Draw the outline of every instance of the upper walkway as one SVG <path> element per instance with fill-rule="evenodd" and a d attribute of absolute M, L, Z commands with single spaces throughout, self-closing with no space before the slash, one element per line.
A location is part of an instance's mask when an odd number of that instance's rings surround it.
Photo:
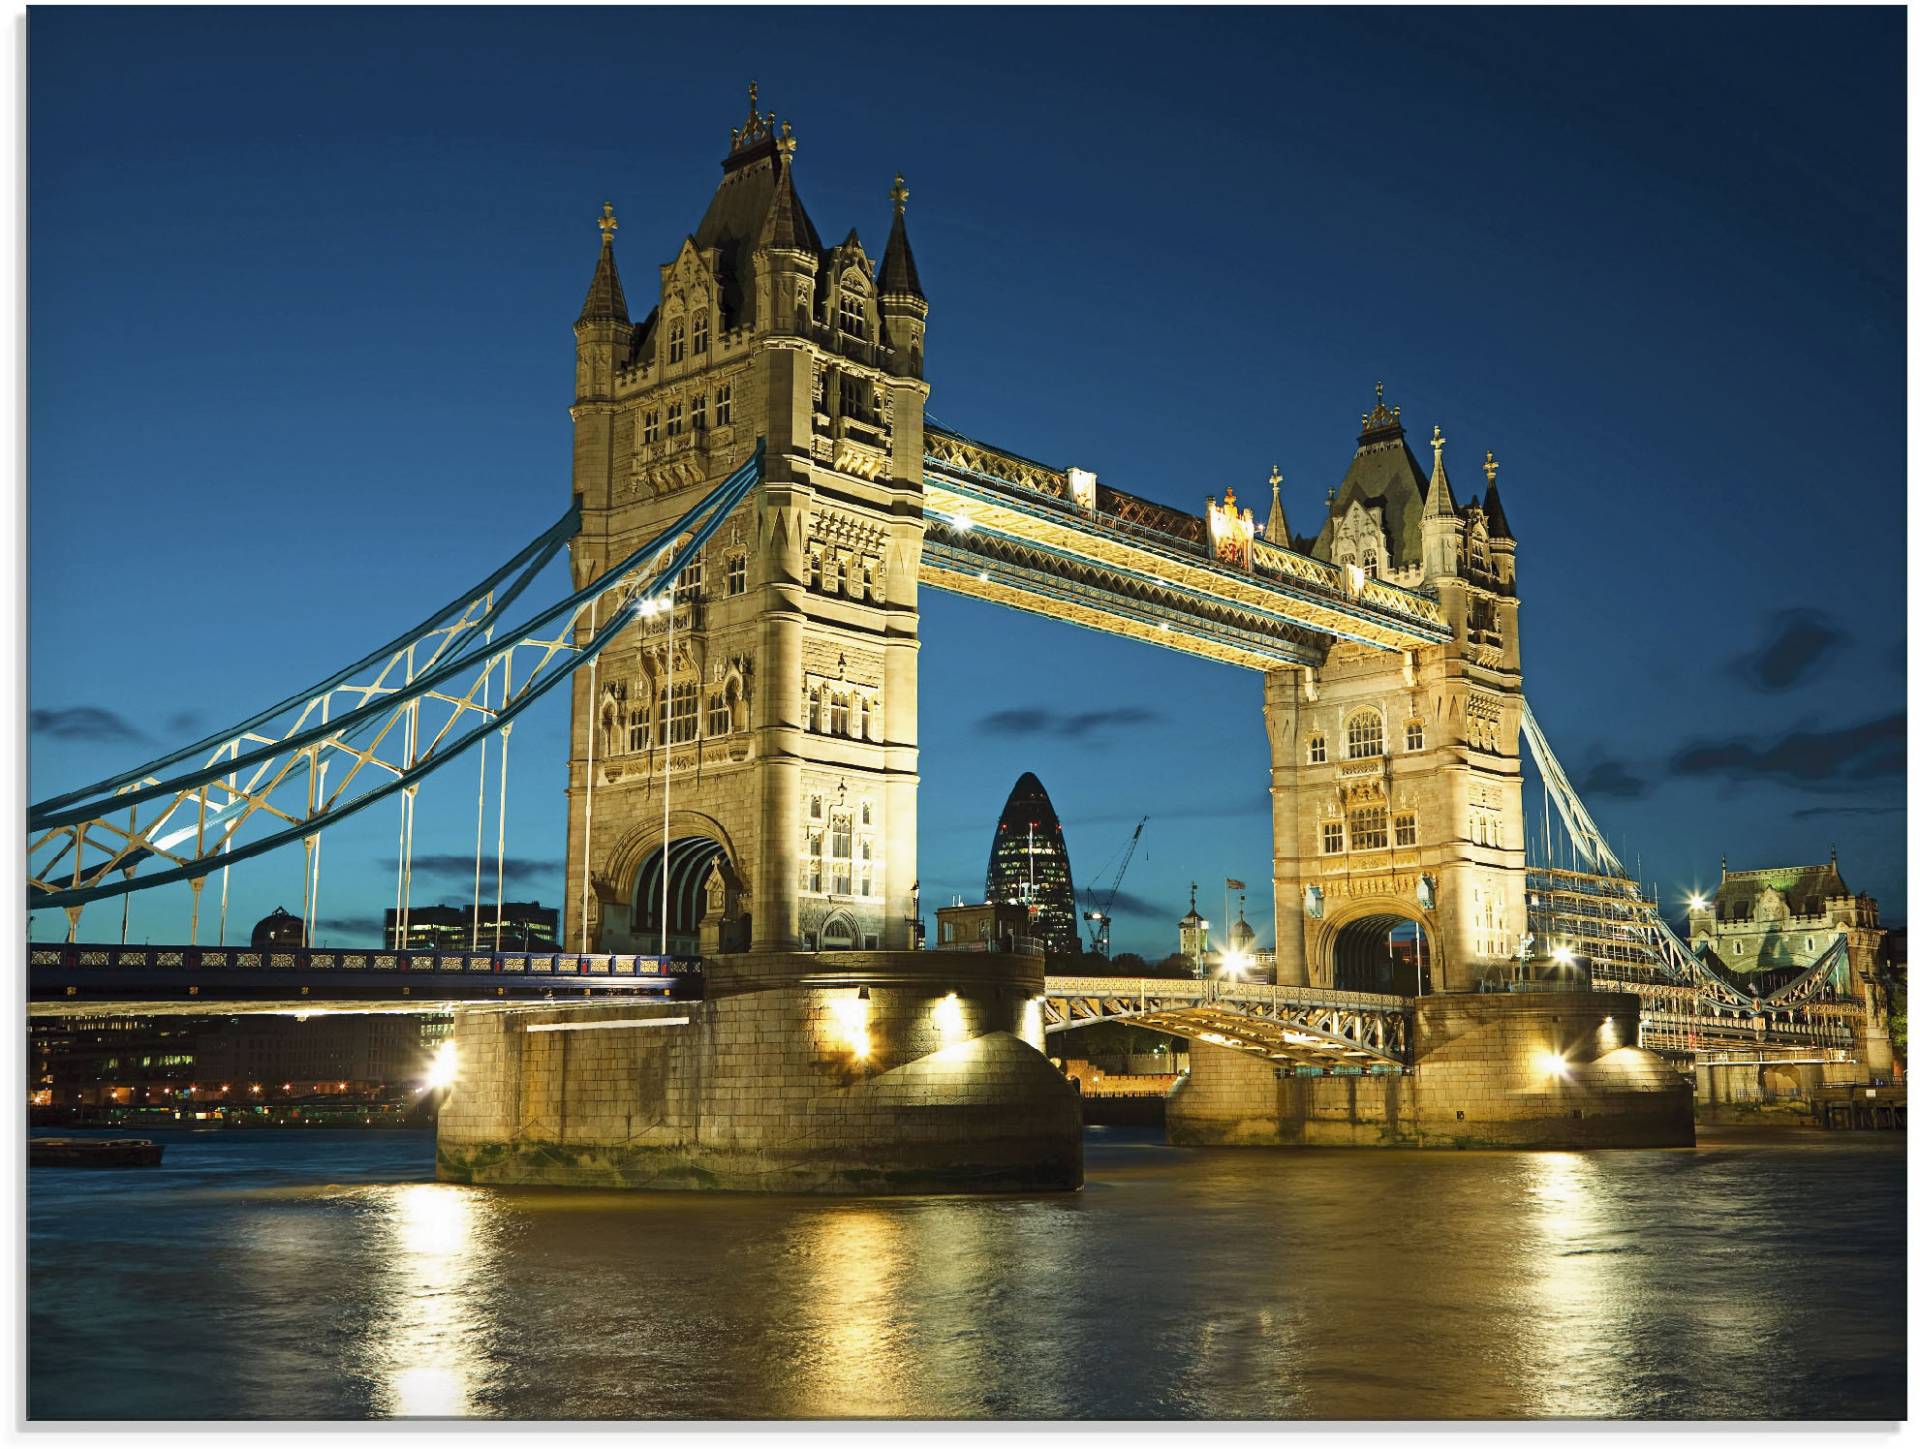
<path fill-rule="evenodd" d="M 1100 484 L 1090 473 L 1056 470 L 944 430 L 927 429 L 924 461 L 926 530 L 922 583 L 1249 669 L 1320 665 L 1333 641 L 1348 640 L 1391 651 L 1448 641 L 1451 636 L 1438 604 L 1431 598 L 1282 547 L 1257 536 L 1251 511 L 1213 504 L 1205 517 L 1188 515 Z"/>

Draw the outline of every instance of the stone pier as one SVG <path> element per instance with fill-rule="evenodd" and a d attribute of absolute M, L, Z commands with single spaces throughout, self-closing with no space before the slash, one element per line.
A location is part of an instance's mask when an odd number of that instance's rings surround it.
<path fill-rule="evenodd" d="M 1326 1145 L 1563 1148 L 1694 1145 L 1692 1094 L 1687 1082 L 1657 1056 L 1638 1047 L 1638 998 L 1628 993 L 1440 994 L 1416 1000 L 1411 1035 L 1413 1071 L 1394 1076 L 1293 1076 L 1254 1056 L 1197 1041 L 1192 1044 L 1192 1071 L 1168 1101 L 1168 1140 L 1182 1145 Z"/>
<path fill-rule="evenodd" d="M 1082 1182 L 1080 1111 L 1074 1091 L 1040 1051 L 1042 966 L 1038 957 L 940 952 L 839 952 L 722 956 L 706 961 L 706 1000 L 466 1009 L 455 1020 L 456 1079 L 438 1118 L 437 1171 L 442 1180 L 471 1183 L 835 1193 L 977 1192 L 1076 1189 Z"/>

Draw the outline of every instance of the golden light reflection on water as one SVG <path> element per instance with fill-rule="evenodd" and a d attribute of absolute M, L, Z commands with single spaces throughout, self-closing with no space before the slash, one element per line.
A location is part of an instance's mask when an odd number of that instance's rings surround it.
<path fill-rule="evenodd" d="M 805 1266 L 802 1300 L 809 1327 L 805 1371 L 794 1378 L 798 1399 L 791 1412 L 800 1417 L 857 1417 L 916 1412 L 897 1393 L 903 1375 L 908 1383 L 920 1377 L 902 1314 L 908 1260 L 903 1219 L 894 1204 L 840 1208 L 807 1215 L 796 1227 L 796 1248 Z"/>
<path fill-rule="evenodd" d="M 400 1417 L 464 1416 L 481 1411 L 478 1395 L 487 1375 L 486 1326 L 482 1309 L 482 1278 L 491 1256 L 482 1229 L 491 1199 L 471 1189 L 442 1183 L 418 1183 L 395 1187 L 387 1194 L 383 1225 L 389 1236 L 381 1317 L 374 1323 L 367 1347 L 372 1357 L 376 1413 Z"/>
<path fill-rule="evenodd" d="M 1619 1399 L 1619 1358 L 1632 1330 L 1625 1318 L 1637 1286 L 1631 1275 L 1632 1258 L 1612 1236 L 1614 1226 L 1603 1216 L 1604 1166 L 1589 1154 L 1544 1151 L 1521 1159 L 1526 1208 L 1535 1244 L 1532 1254 L 1534 1309 L 1525 1319 L 1532 1329 L 1536 1403 L 1531 1412 L 1542 1417 L 1603 1417 L 1628 1412 Z M 1598 1365 L 1609 1365 L 1612 1372 L 1594 1372 Z"/>

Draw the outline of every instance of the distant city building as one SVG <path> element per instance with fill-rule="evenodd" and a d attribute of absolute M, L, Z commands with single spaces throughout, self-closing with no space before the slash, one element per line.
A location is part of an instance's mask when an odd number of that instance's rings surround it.
<path fill-rule="evenodd" d="M 979 904 L 956 904 L 936 910 L 936 950 L 989 950 L 1012 951 L 1032 948 L 1035 939 L 1028 934 L 1028 913 L 1025 905 L 1003 902 L 988 902 Z"/>
<path fill-rule="evenodd" d="M 254 926 L 251 937 L 251 946 L 256 949 L 275 947 L 300 947 L 304 942 L 305 923 L 302 918 L 293 915 L 280 906 Z"/>
<path fill-rule="evenodd" d="M 989 902 L 1025 906 L 1028 916 L 1026 934 L 1042 941 L 1049 955 L 1074 956 L 1080 953 L 1075 896 L 1063 830 L 1045 789 L 1032 772 L 1021 774 L 1008 798 L 996 829 L 989 857 L 985 896 Z"/>
<path fill-rule="evenodd" d="M 455 952 L 472 949 L 475 942 L 475 913 L 473 905 L 439 905 L 410 907 L 403 945 L 396 910 L 385 911 L 384 944 L 390 949 Z M 532 902 L 504 902 L 497 914 L 490 903 L 479 907 L 478 949 L 493 950 L 497 936 L 500 949 L 519 951 L 551 951 L 559 949 L 559 909 Z"/>

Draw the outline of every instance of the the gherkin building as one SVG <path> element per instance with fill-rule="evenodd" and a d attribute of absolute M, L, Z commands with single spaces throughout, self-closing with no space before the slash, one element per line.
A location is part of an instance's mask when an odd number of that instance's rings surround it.
<path fill-rule="evenodd" d="M 1027 934 L 1042 941 L 1049 955 L 1073 956 L 1080 953 L 1075 896 L 1063 830 L 1044 787 L 1032 772 L 1019 777 L 1001 814 L 990 851 L 985 897 L 988 902 L 1012 903 L 1027 906 L 1029 921 Z"/>

